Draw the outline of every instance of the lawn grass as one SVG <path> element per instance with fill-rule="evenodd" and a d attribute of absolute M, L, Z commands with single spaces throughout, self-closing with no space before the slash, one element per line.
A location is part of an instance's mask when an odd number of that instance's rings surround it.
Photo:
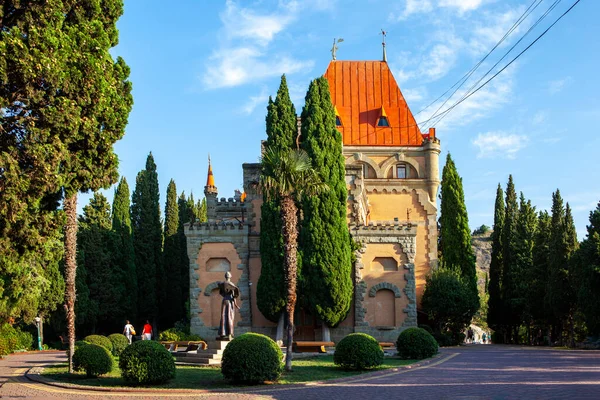
<path fill-rule="evenodd" d="M 404 366 L 417 362 L 413 360 L 403 360 L 396 357 L 385 357 L 382 365 L 368 371 L 350 371 L 344 370 L 334 365 L 332 355 L 325 355 L 293 360 L 293 371 L 283 373 L 279 381 L 272 384 L 293 384 L 347 377 L 361 374 L 367 372 Z M 240 387 L 230 383 L 223 378 L 220 367 L 177 366 L 176 378 L 167 383 L 154 386 L 138 386 L 145 387 L 172 389 L 210 389 Z M 46 377 L 60 382 L 71 383 L 88 386 L 113 387 L 123 387 L 130 386 L 120 376 L 120 371 L 116 365 L 114 371 L 97 378 L 88 378 L 84 372 L 76 373 L 72 375 L 68 374 L 68 364 L 59 365 L 45 368 L 42 374 Z"/>

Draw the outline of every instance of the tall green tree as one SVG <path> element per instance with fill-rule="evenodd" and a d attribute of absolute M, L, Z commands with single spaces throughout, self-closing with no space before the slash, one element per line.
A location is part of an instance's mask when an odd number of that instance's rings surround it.
<path fill-rule="evenodd" d="M 110 205 L 105 197 L 96 191 L 89 204 L 84 207 L 83 214 L 79 219 L 78 242 L 78 270 L 85 271 L 86 283 L 88 291 L 88 302 L 81 307 L 77 307 L 78 302 L 76 302 L 76 310 L 87 317 L 77 324 L 93 332 L 101 331 L 107 333 L 119 328 L 125 316 L 123 299 L 126 295 L 126 289 L 123 277 L 116 268 L 114 260 L 118 241 L 115 233 L 111 230 Z"/>
<path fill-rule="evenodd" d="M 260 247 L 261 259 L 261 272 L 257 286 L 257 306 L 263 315 L 272 322 L 277 322 L 284 309 L 286 300 L 284 277 L 284 254 L 282 228 L 281 223 L 279 199 L 275 197 L 269 198 L 263 193 L 263 203 L 261 207 Z M 291 149 L 296 147 L 297 127 L 297 117 L 295 108 L 290 98 L 285 75 L 282 75 L 280 85 L 274 102 L 269 96 L 266 120 L 266 128 L 267 138 L 264 149 Z"/>
<path fill-rule="evenodd" d="M 569 206 L 565 211 L 559 189 L 552 196 L 552 213 L 549 258 L 549 279 L 545 299 L 548 309 L 552 312 L 554 331 L 553 340 L 565 341 L 563 335 L 572 317 L 573 307 L 575 296 L 569 273 L 569 259 L 578 246 L 573 221 Z"/>
<path fill-rule="evenodd" d="M 440 197 L 440 216 L 439 220 L 440 230 L 440 244 L 441 260 L 444 268 L 457 270 L 469 288 L 469 297 L 462 300 L 470 303 L 470 308 L 476 312 L 479 306 L 479 296 L 477 286 L 477 281 L 475 257 L 471 244 L 471 233 L 468 223 L 468 217 L 462 184 L 462 179 L 459 175 L 454 162 L 449 153 L 443 170 Z"/>
<path fill-rule="evenodd" d="M 167 195 L 165 207 L 164 240 L 164 247 L 163 254 L 165 279 L 162 284 L 166 285 L 166 298 L 164 304 L 161 304 L 161 316 L 165 326 L 173 326 L 174 323 L 182 319 L 184 315 L 184 295 L 182 292 L 182 280 L 183 282 L 181 259 L 182 245 L 179 234 L 180 223 L 179 218 L 180 215 L 178 202 L 176 184 L 172 178 L 167 188 Z"/>
<path fill-rule="evenodd" d="M 505 316 L 506 332 L 505 340 L 512 343 L 516 338 L 515 330 L 518 323 L 518 316 L 514 313 L 514 309 L 510 307 L 509 300 L 516 291 L 516 286 L 515 275 L 513 271 L 516 267 L 516 235 L 519 211 L 516 192 L 512 176 L 510 174 L 506 190 L 505 206 L 505 219 L 502 233 L 503 257 L 502 294 L 501 294 L 505 308 Z"/>
<path fill-rule="evenodd" d="M 184 307 L 183 314 L 183 318 L 188 322 L 190 318 L 189 313 L 189 306 L 190 292 L 189 294 L 190 283 L 189 258 L 187 254 L 187 241 L 184 230 L 184 225 L 191 222 L 191 213 L 189 209 L 186 197 L 184 192 L 182 192 L 178 200 L 179 220 L 177 235 L 179 243 L 180 253 L 178 257 L 179 261 L 181 278 L 182 277 L 180 289 L 182 293 L 182 299 Z"/>
<path fill-rule="evenodd" d="M 322 193 L 328 188 L 321 182 L 319 177 L 312 168 L 310 158 L 303 150 L 290 150 L 279 148 L 267 148 L 261 160 L 261 175 L 259 185 L 263 192 L 267 194 L 269 200 L 275 198 L 280 200 L 282 231 L 284 242 L 284 262 L 286 297 L 287 345 L 285 367 L 287 371 L 292 371 L 292 350 L 294 327 L 294 315 L 297 297 L 297 261 L 298 233 L 298 209 L 297 204 L 303 195 L 313 195 Z"/>
<path fill-rule="evenodd" d="M 538 215 L 537 227 L 532 254 L 533 262 L 533 266 L 531 274 L 528 279 L 529 284 L 528 297 L 528 302 L 533 322 L 538 328 L 544 331 L 547 329 L 549 320 L 549 311 L 545 301 L 546 293 L 548 286 L 551 227 L 551 217 L 547 211 L 541 211 Z"/>
<path fill-rule="evenodd" d="M 64 280 L 59 272 L 59 264 L 64 252 L 62 227 L 65 221 L 63 212 L 57 210 L 60 198 L 60 180 L 56 180 L 65 148 L 53 131 L 53 124 L 63 124 L 66 116 L 62 113 L 58 89 L 63 81 L 64 52 L 58 51 L 64 36 L 62 28 L 64 18 L 62 1 L 35 2 L 5 1 L 0 4 L 0 102 L 0 274 L 0 322 L 13 318 L 22 318 L 29 323 L 42 311 L 46 313 L 54 309 L 64 296 Z M 56 291 L 62 289 L 63 293 L 56 296 Z M 45 293 L 51 295 L 44 300 Z"/>
<path fill-rule="evenodd" d="M 511 311 L 514 315 L 519 325 L 524 323 L 527 325 L 528 337 L 530 337 L 531 329 L 532 311 L 528 298 L 528 294 L 535 278 L 532 275 L 533 269 L 533 250 L 537 226 L 537 217 L 535 209 L 530 200 L 526 200 L 521 191 L 519 203 L 519 209 L 516 234 L 515 239 L 515 261 L 514 268 L 510 271 L 513 275 L 510 279 L 515 283 L 513 292 L 508 295 L 507 304 Z"/>
<path fill-rule="evenodd" d="M 159 314 L 159 303 L 162 298 L 158 282 L 162 277 L 162 226 L 160 216 L 158 176 L 152 152 L 147 157 L 145 169 L 139 172 L 136 178 L 136 185 L 132 197 L 131 212 L 133 239 L 138 286 L 138 316 L 143 319 L 156 320 Z"/>
<path fill-rule="evenodd" d="M 489 295 L 488 308 L 488 325 L 496 331 L 500 331 L 505 319 L 503 315 L 504 311 L 501 294 L 503 266 L 502 251 L 502 232 L 504 224 L 505 214 L 504 194 L 501 185 L 498 185 L 495 202 L 493 234 L 491 235 L 492 243 L 490 269 L 489 273 L 490 277 L 488 288 Z"/>
<path fill-rule="evenodd" d="M 130 188 L 124 176 L 120 181 L 115 191 L 112 207 L 112 230 L 115 234 L 117 243 L 114 258 L 115 272 L 122 280 L 125 286 L 125 296 L 122 300 L 123 304 L 123 309 L 127 319 L 132 320 L 136 320 L 137 316 L 138 298 L 138 292 L 137 275 L 135 261 L 135 254 L 133 244 L 130 208 Z"/>
<path fill-rule="evenodd" d="M 113 151 L 113 144 L 123 136 L 132 103 L 129 69 L 121 58 L 114 61 L 109 51 L 118 41 L 116 22 L 123 10 L 122 0 L 53 0 L 46 2 L 9 2 L 3 5 L 3 31 L 2 49 L 7 51 L 9 62 L 16 62 L 1 72 L 7 101 L 0 107 L 13 121 L 11 142 L 33 143 L 33 147 L 25 154 L 16 154 L 32 161 L 30 157 L 46 153 L 41 164 L 37 161 L 29 166 L 38 171 L 30 174 L 42 183 L 34 187 L 34 198 L 39 198 L 36 189 L 40 188 L 47 194 L 62 193 L 66 222 L 64 233 L 67 322 L 71 356 L 74 352 L 75 330 L 75 281 L 76 277 L 77 193 L 107 187 L 116 182 L 118 161 Z M 72 371 L 72 357 L 69 357 L 69 370 Z M 12 162 L 11 167 L 18 165 Z"/>
<path fill-rule="evenodd" d="M 590 334 L 595 335 L 600 335 L 600 201 L 595 210 L 590 212 L 589 221 L 586 237 L 581 244 L 574 258 L 573 262 L 579 287 L 577 291 L 578 306 L 584 316 L 586 324 Z"/>
<path fill-rule="evenodd" d="M 350 238 L 346 219 L 347 199 L 344 158 L 342 154 L 342 137 L 335 124 L 335 113 L 331 99 L 327 78 L 321 77 L 311 81 L 305 100 L 305 105 L 302 112 L 301 147 L 311 158 L 315 171 L 322 181 L 329 186 L 329 190 L 318 197 L 305 197 L 302 206 L 303 217 L 300 235 L 300 243 L 302 254 L 302 271 L 303 291 L 313 315 L 318 316 L 328 327 L 335 327 L 345 319 L 350 308 L 353 292 Z"/>

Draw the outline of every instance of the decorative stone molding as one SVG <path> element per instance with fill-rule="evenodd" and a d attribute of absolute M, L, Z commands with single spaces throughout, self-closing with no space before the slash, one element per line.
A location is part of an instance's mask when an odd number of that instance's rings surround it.
<path fill-rule="evenodd" d="M 372 167 L 375 172 L 377 178 L 382 178 L 380 166 L 374 161 L 363 153 L 353 153 L 351 157 L 346 158 L 345 162 L 346 166 L 350 165 L 354 165 L 367 164 Z"/>
<path fill-rule="evenodd" d="M 414 170 L 417 175 L 417 177 L 410 179 L 423 179 L 422 172 L 418 163 L 413 160 L 412 158 L 406 157 L 404 152 L 399 152 L 392 156 L 382 163 L 380 169 L 382 175 L 377 178 L 385 178 L 390 168 L 400 162 L 410 165 Z"/>
<path fill-rule="evenodd" d="M 364 305 L 365 296 L 367 291 L 367 284 L 362 278 L 362 269 L 364 269 L 364 265 L 362 262 L 362 256 L 366 250 L 366 244 L 362 242 L 362 246 L 355 252 L 356 257 L 355 268 L 355 300 L 354 304 L 355 310 L 355 326 L 368 326 L 368 322 L 366 320 L 366 309 Z"/>
<path fill-rule="evenodd" d="M 395 298 L 400 298 L 401 296 L 401 292 L 399 288 L 395 285 L 391 283 L 387 282 L 381 282 L 371 287 L 369 291 L 369 297 L 376 297 L 376 292 L 380 290 L 384 290 L 385 289 L 393 291 L 394 293 Z"/>
<path fill-rule="evenodd" d="M 404 275 L 407 282 L 404 291 L 407 297 L 408 301 L 407 307 L 403 310 L 407 315 L 402 327 L 406 327 L 417 326 L 417 307 L 416 288 L 415 269 L 414 263 L 408 263 L 405 265 L 405 269 L 408 270 Z"/>
<path fill-rule="evenodd" d="M 207 296 L 211 296 L 212 291 L 217 288 L 220 282 L 218 280 L 207 285 L 205 289 L 204 290 L 204 295 Z"/>

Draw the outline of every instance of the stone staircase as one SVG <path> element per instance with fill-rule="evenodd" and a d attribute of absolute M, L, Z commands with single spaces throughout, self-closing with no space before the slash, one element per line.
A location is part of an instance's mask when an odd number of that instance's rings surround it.
<path fill-rule="evenodd" d="M 208 346 L 207 350 L 198 349 L 197 351 L 181 352 L 173 353 L 176 359 L 176 363 L 185 365 L 186 364 L 220 366 L 223 352 L 229 341 L 207 341 Z"/>

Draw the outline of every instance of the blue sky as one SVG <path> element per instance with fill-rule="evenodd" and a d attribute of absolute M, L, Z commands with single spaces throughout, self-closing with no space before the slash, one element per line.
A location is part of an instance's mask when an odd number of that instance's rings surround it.
<path fill-rule="evenodd" d="M 529 0 L 379 0 L 357 1 L 326 0 L 234 1 L 179 0 L 173 6 L 157 0 L 126 0 L 124 14 L 119 21 L 120 43 L 113 53 L 122 56 L 132 69 L 134 104 L 125 137 L 114 146 L 120 160 L 120 172 L 134 189 L 136 173 L 144 168 L 147 154 L 153 152 L 158 169 L 162 209 L 169 180 L 174 179 L 178 189 L 202 198 L 206 177 L 208 152 L 211 156 L 219 197 L 232 197 L 234 189 L 242 188 L 242 162 L 257 162 L 261 139 L 265 138 L 265 118 L 268 96 L 276 94 L 281 74 L 286 73 L 293 102 L 300 113 L 309 82 L 324 73 L 331 58 L 332 39 L 343 38 L 336 56 L 340 60 L 381 60 L 381 29 L 387 30 L 387 60 L 414 114 L 450 88 L 490 50 L 533 1 Z M 504 187 L 511 173 L 518 189 L 540 209 L 549 209 L 552 192 L 559 188 L 564 199 L 571 204 L 580 238 L 584 236 L 589 213 L 600 200 L 599 171 L 600 71 L 600 1 L 583 0 L 519 60 L 435 125 L 442 145 L 441 164 L 450 151 L 462 177 L 471 227 L 493 224 L 494 198 L 498 182 Z M 457 95 L 469 87 L 516 42 L 553 1 L 545 0 L 479 68 Z M 562 14 L 576 0 L 563 0 L 500 65 L 504 65 Z M 417 121 L 426 121 L 440 103 L 416 115 Z M 89 195 L 80 196 L 80 208 L 88 202 Z M 114 187 L 104 192 L 112 202 Z M 444 108 L 456 101 L 453 97 Z"/>

